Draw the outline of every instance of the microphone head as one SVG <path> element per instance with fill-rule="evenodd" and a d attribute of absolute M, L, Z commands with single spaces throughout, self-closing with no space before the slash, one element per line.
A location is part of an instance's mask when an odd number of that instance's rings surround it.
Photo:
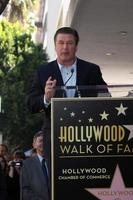
<path fill-rule="evenodd" d="M 71 72 L 73 75 L 74 70 L 72 67 Z"/>

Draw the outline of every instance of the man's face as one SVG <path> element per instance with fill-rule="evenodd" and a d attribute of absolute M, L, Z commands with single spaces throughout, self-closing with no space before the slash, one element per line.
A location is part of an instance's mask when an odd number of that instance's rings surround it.
<path fill-rule="evenodd" d="M 37 153 L 41 153 L 42 155 L 43 151 L 43 147 L 44 149 L 43 144 L 43 136 L 40 136 L 36 138 L 33 142 L 33 148 L 35 148 Z"/>
<path fill-rule="evenodd" d="M 57 59 L 60 64 L 64 64 L 65 66 L 65 64 L 69 66 L 69 65 L 73 64 L 74 60 L 75 62 L 75 57 L 77 49 L 77 46 L 75 41 L 75 37 L 71 34 L 69 34 L 59 33 L 56 38 L 55 44 L 55 48 L 57 55 Z"/>
<path fill-rule="evenodd" d="M 5 156 L 7 154 L 7 150 L 5 146 L 0 145 L 0 155 Z"/>

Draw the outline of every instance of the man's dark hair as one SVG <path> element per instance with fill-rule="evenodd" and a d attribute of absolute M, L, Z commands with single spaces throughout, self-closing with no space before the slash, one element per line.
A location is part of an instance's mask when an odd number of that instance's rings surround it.
<path fill-rule="evenodd" d="M 36 140 L 38 137 L 43 136 L 44 136 L 44 132 L 43 131 L 39 131 L 34 135 L 33 140 Z"/>
<path fill-rule="evenodd" d="M 59 29 L 58 29 L 55 34 L 54 37 L 54 42 L 56 42 L 56 39 L 57 35 L 61 33 L 66 34 L 70 34 L 74 36 L 75 38 L 76 45 L 77 45 L 79 41 L 79 37 L 78 32 L 74 29 L 70 27 L 63 27 Z"/>
<path fill-rule="evenodd" d="M 20 158 L 25 159 L 25 155 L 23 151 L 21 150 L 16 150 L 13 152 L 13 156 L 16 157 Z"/>

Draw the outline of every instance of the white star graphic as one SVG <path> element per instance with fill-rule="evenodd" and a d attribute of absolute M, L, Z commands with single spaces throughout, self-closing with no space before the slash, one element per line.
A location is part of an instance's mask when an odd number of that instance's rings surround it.
<path fill-rule="evenodd" d="M 133 138 L 133 125 L 122 125 L 129 130 L 130 130 L 130 132 L 128 140 L 131 140 L 129 139 Z"/>
<path fill-rule="evenodd" d="M 93 121 L 94 120 L 90 117 L 88 120 L 91 124 Z"/>
<path fill-rule="evenodd" d="M 104 111 L 103 113 L 99 114 L 101 116 L 101 120 L 105 120 L 103 119 L 108 120 L 108 118 L 107 118 L 109 114 L 108 114 Z"/>
<path fill-rule="evenodd" d="M 85 114 L 85 111 L 83 109 L 82 114 Z"/>
<path fill-rule="evenodd" d="M 64 107 L 64 110 L 67 110 L 67 107 Z"/>
<path fill-rule="evenodd" d="M 126 115 L 125 110 L 129 109 L 127 108 L 129 107 L 123 107 L 123 104 L 121 102 L 120 107 L 115 107 L 116 111 L 117 109 L 118 111 L 117 115 L 124 114 L 122 115 Z"/>
<path fill-rule="evenodd" d="M 70 113 L 71 117 L 74 117 L 76 115 L 74 114 L 76 113 L 72 112 Z"/>
<path fill-rule="evenodd" d="M 81 123 L 81 120 L 79 120 L 79 123 Z"/>
<path fill-rule="evenodd" d="M 63 118 L 60 118 L 60 121 L 63 121 Z"/>

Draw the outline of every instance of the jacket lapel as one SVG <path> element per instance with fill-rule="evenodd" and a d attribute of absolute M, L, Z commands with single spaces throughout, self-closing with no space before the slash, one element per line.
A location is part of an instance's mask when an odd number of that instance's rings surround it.
<path fill-rule="evenodd" d="M 42 183 L 42 184 L 46 184 L 46 183 L 42 169 L 40 161 L 37 155 L 35 158 L 36 166 L 37 164 L 38 175 Z"/>
<path fill-rule="evenodd" d="M 57 86 L 63 86 L 64 85 L 61 73 L 57 62 L 56 60 L 53 64 L 54 65 L 53 68 L 54 72 L 53 70 L 53 79 L 54 77 L 57 81 Z"/>
<path fill-rule="evenodd" d="M 63 97 L 64 90 L 60 87 L 63 86 L 64 86 L 63 80 L 60 69 L 59 68 L 57 61 L 54 62 L 53 71 L 54 69 L 53 74 L 54 74 L 53 79 L 54 77 L 57 81 L 57 88 L 56 92 L 55 97 Z"/>

